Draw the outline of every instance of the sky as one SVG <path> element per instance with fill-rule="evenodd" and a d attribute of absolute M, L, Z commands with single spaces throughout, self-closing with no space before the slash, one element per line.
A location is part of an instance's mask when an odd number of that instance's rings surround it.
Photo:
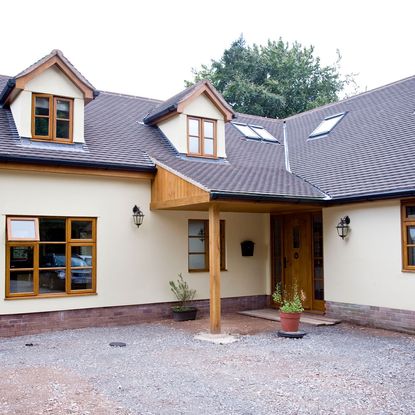
<path fill-rule="evenodd" d="M 152 0 L 148 1 L 112 0 L 72 0 L 68 2 L 15 0 L 2 4 L 0 24 L 2 35 L 0 61 L 0 75 L 15 75 L 54 49 L 61 49 L 65 55 L 97 89 L 160 99 L 166 99 L 184 88 L 184 80 L 192 79 L 192 69 L 221 57 L 225 49 L 242 34 L 248 44 L 265 44 L 268 39 L 275 40 L 281 37 L 286 42 L 298 41 L 304 46 L 313 45 L 323 64 L 331 65 L 336 62 L 338 48 L 342 56 L 341 69 L 342 74 L 354 73 L 360 91 L 372 89 L 415 74 L 414 31 L 415 2 L 409 0 L 379 1 L 350 0 L 339 2 L 324 0 L 204 0 Z"/>

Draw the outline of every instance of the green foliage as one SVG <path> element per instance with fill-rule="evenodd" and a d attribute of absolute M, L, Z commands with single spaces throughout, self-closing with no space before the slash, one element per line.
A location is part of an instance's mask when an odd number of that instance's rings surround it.
<path fill-rule="evenodd" d="M 174 311 L 185 311 L 189 309 L 188 303 L 192 301 L 196 294 L 196 290 L 189 288 L 188 283 L 184 279 L 181 272 L 180 274 L 179 272 L 177 281 L 169 281 L 169 283 L 171 290 L 174 294 L 181 305 L 173 307 Z"/>
<path fill-rule="evenodd" d="M 342 78 L 339 72 L 340 55 L 337 50 L 337 63 L 331 66 L 322 66 L 319 58 L 314 56 L 314 46 L 304 47 L 296 41 L 291 45 L 280 38 L 277 42 L 269 40 L 265 46 L 258 45 L 248 46 L 242 36 L 233 42 L 230 48 L 225 50 L 222 57 L 218 60 L 212 60 L 210 65 L 202 65 L 199 70 L 193 69 L 194 78 L 193 82 L 186 81 L 187 86 L 202 79 L 208 79 L 236 111 L 256 115 L 275 118 L 282 118 L 333 102 L 337 101 L 340 93 L 348 84 L 355 84 L 352 74 Z"/>
<path fill-rule="evenodd" d="M 277 283 L 274 293 L 272 294 L 272 298 L 275 303 L 280 305 L 280 311 L 287 313 L 300 313 L 304 311 L 302 304 L 302 302 L 306 299 L 302 290 L 298 291 L 298 288 L 296 283 L 293 284 L 290 289 L 284 290 L 281 289 L 281 283 Z"/>

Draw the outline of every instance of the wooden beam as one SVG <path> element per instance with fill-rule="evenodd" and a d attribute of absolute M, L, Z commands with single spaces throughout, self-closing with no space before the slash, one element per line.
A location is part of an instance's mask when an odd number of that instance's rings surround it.
<path fill-rule="evenodd" d="M 209 207 L 209 255 L 210 289 L 210 332 L 213 334 L 219 334 L 221 331 L 221 305 L 220 282 L 220 214 L 219 207 L 212 203 Z"/>
<path fill-rule="evenodd" d="M 149 180 L 154 177 L 154 173 L 150 172 L 125 171 L 123 170 L 109 170 L 97 168 L 89 168 L 77 167 L 61 166 L 34 164 L 8 162 L 0 162 L 0 171 L 14 171 L 27 172 L 44 173 L 63 174 L 87 176 L 98 176 L 112 178 L 140 179 Z"/>

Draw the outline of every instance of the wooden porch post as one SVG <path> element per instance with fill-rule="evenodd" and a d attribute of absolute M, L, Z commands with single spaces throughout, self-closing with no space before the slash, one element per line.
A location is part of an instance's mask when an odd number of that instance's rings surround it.
<path fill-rule="evenodd" d="M 209 258 L 210 280 L 210 332 L 213 334 L 219 334 L 221 331 L 221 306 L 220 283 L 220 230 L 219 207 L 212 203 L 209 207 Z"/>

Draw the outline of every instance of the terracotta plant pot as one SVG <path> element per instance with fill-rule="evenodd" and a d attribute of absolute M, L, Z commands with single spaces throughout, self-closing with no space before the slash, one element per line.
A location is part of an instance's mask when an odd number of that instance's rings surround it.
<path fill-rule="evenodd" d="M 185 310 L 181 311 L 172 310 L 173 312 L 173 320 L 176 321 L 180 321 L 195 320 L 196 318 L 197 312 L 197 308 L 193 307 L 190 307 Z"/>
<path fill-rule="evenodd" d="M 298 332 L 300 320 L 301 313 L 285 313 L 280 311 L 279 313 L 280 321 L 282 328 L 283 331 L 288 332 Z"/>

